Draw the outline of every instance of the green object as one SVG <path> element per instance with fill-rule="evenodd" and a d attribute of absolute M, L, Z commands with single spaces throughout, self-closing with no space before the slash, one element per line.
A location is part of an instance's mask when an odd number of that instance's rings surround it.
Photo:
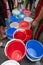
<path fill-rule="evenodd" d="M 23 0 L 25 4 L 26 3 L 27 3 L 28 0 Z"/>
<path fill-rule="evenodd" d="M 16 15 L 16 18 L 19 18 L 19 15 Z"/>
<path fill-rule="evenodd" d="M 37 34 L 36 34 L 40 26 L 43 22 L 43 18 L 35 28 L 33 34 L 33 39 L 35 39 L 35 38 Z"/>

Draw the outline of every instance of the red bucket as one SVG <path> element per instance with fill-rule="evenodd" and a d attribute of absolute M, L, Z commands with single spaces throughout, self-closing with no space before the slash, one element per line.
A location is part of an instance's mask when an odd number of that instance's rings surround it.
<path fill-rule="evenodd" d="M 24 41 L 28 41 L 28 40 L 32 39 L 32 37 L 33 31 L 31 30 L 25 30 L 26 32 L 26 40 Z"/>
<path fill-rule="evenodd" d="M 28 9 L 24 9 L 23 12 L 27 17 L 30 17 L 31 13 Z"/>
<path fill-rule="evenodd" d="M 19 28 L 27 30 L 28 29 L 30 29 L 31 25 L 29 22 L 25 21 L 21 21 L 19 24 Z"/>
<path fill-rule="evenodd" d="M 24 43 L 26 38 L 26 33 L 24 29 L 19 29 L 15 31 L 13 35 L 13 38 L 22 40 Z"/>
<path fill-rule="evenodd" d="M 6 44 L 5 49 L 5 55 L 9 58 L 7 59 L 14 60 L 15 60 L 19 62 L 23 59 L 26 53 L 26 50 L 25 45 L 21 40 L 17 39 L 13 39 L 11 40 Z"/>

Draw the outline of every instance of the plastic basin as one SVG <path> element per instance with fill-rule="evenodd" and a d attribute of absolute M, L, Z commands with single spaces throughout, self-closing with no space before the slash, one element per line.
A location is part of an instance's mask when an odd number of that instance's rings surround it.
<path fill-rule="evenodd" d="M 20 15 L 21 12 L 19 10 L 15 9 L 16 10 L 12 10 L 13 15 Z"/>
<path fill-rule="evenodd" d="M 16 29 L 17 28 L 9 28 L 6 30 L 6 34 L 8 38 L 9 39 L 13 39 L 13 34 Z"/>
<path fill-rule="evenodd" d="M 19 39 L 23 41 L 24 42 L 25 42 L 26 36 L 25 30 L 23 29 L 19 29 L 15 31 L 13 35 L 13 38 Z"/>
<path fill-rule="evenodd" d="M 32 39 L 33 31 L 31 30 L 25 30 L 26 34 L 26 40 L 24 41 L 28 41 Z"/>
<path fill-rule="evenodd" d="M 11 29 L 12 28 L 14 28 L 18 29 L 19 27 L 19 23 L 18 22 L 14 22 L 10 24 Z"/>
<path fill-rule="evenodd" d="M 19 21 L 19 28 L 27 30 L 30 29 L 31 25 L 29 22 L 25 21 L 21 21 L 20 23 Z"/>
<path fill-rule="evenodd" d="M 25 17 L 25 14 L 21 14 L 18 16 L 22 19 L 26 18 Z"/>
<path fill-rule="evenodd" d="M 21 18 L 17 18 L 16 16 L 10 16 L 10 22 L 20 22 L 21 20 Z"/>
<path fill-rule="evenodd" d="M 4 62 L 0 65 L 21 65 L 16 61 L 12 60 L 8 60 Z"/>
<path fill-rule="evenodd" d="M 28 9 L 24 9 L 23 12 L 27 17 L 30 17 L 31 13 Z"/>
<path fill-rule="evenodd" d="M 31 58 L 34 59 L 38 59 L 42 58 L 43 50 L 43 48 L 40 42 L 35 40 L 31 40 L 27 42 L 26 45 L 26 51 Z"/>
<path fill-rule="evenodd" d="M 13 60 L 15 60 L 19 62 L 23 59 L 26 53 L 26 50 L 24 42 L 20 41 L 22 40 L 17 39 L 13 39 L 9 41 L 8 41 L 5 47 L 5 55 L 6 55 L 8 59 Z"/>
<path fill-rule="evenodd" d="M 25 17 L 24 20 L 25 21 L 32 23 L 33 19 L 30 17 Z"/>

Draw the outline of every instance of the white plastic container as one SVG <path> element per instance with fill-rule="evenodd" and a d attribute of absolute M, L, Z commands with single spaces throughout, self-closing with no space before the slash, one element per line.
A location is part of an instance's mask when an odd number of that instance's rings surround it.
<path fill-rule="evenodd" d="M 16 61 L 12 60 L 8 60 L 3 63 L 0 65 L 21 65 Z"/>
<path fill-rule="evenodd" d="M 18 29 L 19 27 L 19 23 L 15 22 L 11 23 L 10 26 L 11 28 L 15 28 Z"/>
<path fill-rule="evenodd" d="M 30 17 L 25 17 L 24 20 L 25 21 L 32 23 L 33 19 Z"/>

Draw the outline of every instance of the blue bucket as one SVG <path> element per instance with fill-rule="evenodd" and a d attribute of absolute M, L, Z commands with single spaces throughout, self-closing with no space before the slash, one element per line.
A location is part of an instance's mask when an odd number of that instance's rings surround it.
<path fill-rule="evenodd" d="M 17 28 L 9 28 L 6 30 L 6 34 L 8 38 L 9 39 L 13 39 L 13 34 L 16 29 Z"/>
<path fill-rule="evenodd" d="M 5 20 L 6 27 L 7 26 L 9 25 L 8 20 Z"/>
<path fill-rule="evenodd" d="M 31 40 L 27 42 L 26 45 L 26 51 L 29 56 L 33 59 L 38 59 L 42 58 L 43 52 L 43 48 L 40 42 L 35 40 Z"/>
<path fill-rule="evenodd" d="M 21 20 L 21 18 L 17 18 L 16 16 L 10 16 L 10 22 L 20 22 Z"/>
<path fill-rule="evenodd" d="M 24 19 L 26 15 L 24 14 L 20 14 L 19 17 L 23 20 Z"/>
<path fill-rule="evenodd" d="M 40 61 L 41 59 L 42 58 L 35 59 L 31 58 L 26 52 L 26 55 L 27 59 L 33 62 Z"/>

